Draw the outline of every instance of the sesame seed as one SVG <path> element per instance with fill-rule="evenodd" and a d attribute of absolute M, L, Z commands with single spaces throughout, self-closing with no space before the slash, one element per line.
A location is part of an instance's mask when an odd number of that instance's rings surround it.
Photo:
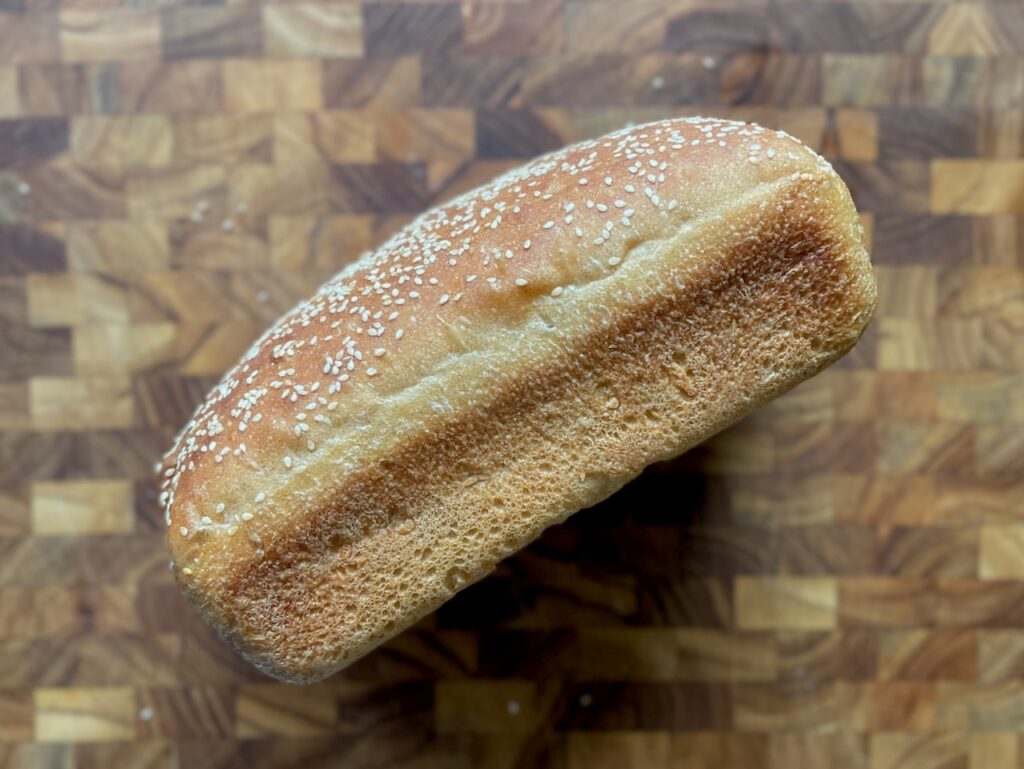
<path fill-rule="evenodd" d="M 292 466 L 292 458 L 289 456 L 285 456 L 283 459 L 283 463 L 285 467 L 290 469 Z"/>
<path fill-rule="evenodd" d="M 188 536 L 189 531 L 187 527 L 181 526 L 179 530 L 180 535 L 184 537 Z"/>
<path fill-rule="evenodd" d="M 554 225 L 554 221 L 550 220 L 543 224 L 543 228 L 546 229 L 551 229 Z"/>
<path fill-rule="evenodd" d="M 385 355 L 387 351 L 383 348 L 378 348 L 373 351 L 374 356 L 377 357 L 381 357 Z"/>
<path fill-rule="evenodd" d="M 253 514 L 249 512 L 246 512 L 242 513 L 241 518 L 244 521 L 249 521 L 253 520 Z"/>
<path fill-rule="evenodd" d="M 369 367 L 366 372 L 368 376 L 372 377 L 376 375 L 378 373 L 376 369 L 372 367 Z"/>
<path fill-rule="evenodd" d="M 563 294 L 564 290 L 562 286 L 555 286 L 551 292 L 551 296 L 555 297 L 559 297 Z"/>
<path fill-rule="evenodd" d="M 618 266 L 621 262 L 621 258 L 617 257 L 612 257 L 607 260 L 607 264 L 612 267 Z"/>
<path fill-rule="evenodd" d="M 524 250 L 528 250 L 531 246 L 532 245 L 532 241 L 528 239 L 524 241 L 523 246 Z"/>
<path fill-rule="evenodd" d="M 522 287 L 527 285 L 528 281 L 522 277 L 518 278 L 514 281 L 516 286 Z"/>
<path fill-rule="evenodd" d="M 259 503 L 263 502 L 266 498 L 266 494 L 264 492 L 260 492 L 256 495 L 255 499 L 255 503 Z"/>
<path fill-rule="evenodd" d="M 201 519 L 201 523 L 208 526 L 208 525 L 212 525 L 213 522 L 210 516 L 202 516 Z"/>
<path fill-rule="evenodd" d="M 585 186 L 588 182 L 587 178 L 582 178 L 578 181 L 581 186 Z"/>
<path fill-rule="evenodd" d="M 218 513 L 222 513 L 225 509 L 225 504 L 223 503 L 218 503 L 215 507 L 215 512 Z"/>

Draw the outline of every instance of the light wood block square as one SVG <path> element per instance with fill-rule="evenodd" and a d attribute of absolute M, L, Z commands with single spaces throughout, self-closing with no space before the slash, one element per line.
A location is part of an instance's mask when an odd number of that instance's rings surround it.
<path fill-rule="evenodd" d="M 280 114 L 274 120 L 274 153 L 276 162 L 284 167 L 326 163 L 366 163 L 375 160 L 375 136 L 373 124 L 358 112 L 332 112 Z"/>
<path fill-rule="evenodd" d="M 173 134 L 170 120 L 166 116 L 150 115 L 115 117 L 76 116 L 72 119 L 70 137 L 72 158 L 82 166 L 96 166 L 116 169 L 166 166 L 171 162 L 173 145 Z"/>
<path fill-rule="evenodd" d="M 132 688 L 42 688 L 34 692 L 35 716 L 35 735 L 38 742 L 94 742 L 132 740 L 135 733 L 135 696 Z"/>
<path fill-rule="evenodd" d="M 21 110 L 17 79 L 17 69 L 12 66 L 0 66 L 0 118 L 8 118 L 17 116 Z"/>
<path fill-rule="evenodd" d="M 1024 579 L 1024 524 L 987 525 L 981 528 L 979 569 L 982 579 Z"/>
<path fill-rule="evenodd" d="M 870 741 L 870 769 L 900 769 L 904 767 L 918 766 L 922 767 L 967 766 L 968 754 L 970 742 L 966 734 L 954 732 L 926 734 L 902 733 L 872 734 Z"/>
<path fill-rule="evenodd" d="M 39 328 L 69 326 L 92 322 L 129 322 L 128 292 L 124 286 L 89 274 L 61 273 L 38 273 L 29 276 L 27 282 L 28 317 L 30 325 Z"/>
<path fill-rule="evenodd" d="M 283 60 L 229 60 L 224 62 L 224 93 L 225 105 L 229 111 L 242 112 L 255 112 L 281 110 L 315 110 L 322 106 L 322 65 L 319 61 Z"/>
<path fill-rule="evenodd" d="M 98 222 L 76 222 L 69 225 L 66 231 L 66 242 L 68 262 L 72 271 L 87 273 L 132 273 L 142 271 L 159 271 L 168 269 L 170 262 L 170 248 L 166 223 L 151 219 L 134 220 L 106 220 Z"/>
<path fill-rule="evenodd" d="M 32 525 L 34 533 L 44 535 L 67 534 L 130 533 L 134 524 L 134 495 L 131 483 L 126 480 L 64 480 L 35 483 L 32 488 Z"/>
<path fill-rule="evenodd" d="M 1024 213 L 1024 160 L 1019 159 L 994 161 L 975 160 L 943 159 L 932 162 L 931 172 L 931 209 L 936 213 L 954 213 L 974 215 L 987 215 L 1005 213 Z"/>
<path fill-rule="evenodd" d="M 60 40 L 62 59 L 69 62 L 156 59 L 160 57 L 161 39 L 160 18 L 156 9 L 119 8 L 83 9 L 64 9 L 60 14 Z"/>
<path fill-rule="evenodd" d="M 837 626 L 838 594 L 837 582 L 834 578 L 816 577 L 739 577 L 735 584 L 735 599 L 736 623 L 738 627 L 751 630 L 781 630 L 788 629 L 811 630 L 827 630 Z"/>
<path fill-rule="evenodd" d="M 263 16 L 264 48 L 267 55 L 273 57 L 314 58 L 359 57 L 363 52 L 363 19 L 360 6 L 355 4 L 299 2 L 291 4 L 267 5 L 262 8 Z"/>
<path fill-rule="evenodd" d="M 135 419 L 135 404 L 130 380 L 126 377 L 35 377 L 30 380 L 30 405 L 33 428 L 44 431 L 57 430 L 125 429 L 133 426 Z"/>
<path fill-rule="evenodd" d="M 1013 733 L 975 733 L 970 736 L 969 761 L 969 769 L 1002 769 L 1006 768 L 1015 769 L 1021 765 L 1021 746 L 1020 735 Z"/>

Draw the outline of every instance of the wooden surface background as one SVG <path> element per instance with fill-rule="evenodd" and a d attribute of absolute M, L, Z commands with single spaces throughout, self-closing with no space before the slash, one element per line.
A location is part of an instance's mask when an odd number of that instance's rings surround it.
<path fill-rule="evenodd" d="M 1006 2 L 828 2 L 824 0 L 522 0 L 518 2 L 194 3 L 165 0 L 0 0 L 0 767 L 38 769 L 209 769 L 287 767 L 799 769 L 1017 769 L 1024 764 L 1024 3 Z M 882 301 L 867 336 L 843 363 L 680 460 L 654 469 L 608 502 L 556 529 L 417 627 L 328 682 L 304 690 L 272 683 L 242 663 L 189 612 L 169 578 L 151 467 L 206 391 L 264 327 L 319 282 L 421 210 L 548 148 L 644 119 L 701 113 L 750 118 L 790 131 L 827 155 L 850 185 L 871 236 Z"/>

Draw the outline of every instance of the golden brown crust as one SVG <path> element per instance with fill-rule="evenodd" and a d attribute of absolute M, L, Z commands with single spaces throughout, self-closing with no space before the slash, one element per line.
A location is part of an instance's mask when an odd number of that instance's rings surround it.
<path fill-rule="evenodd" d="M 855 343 L 875 303 L 874 286 L 850 196 L 827 164 L 793 139 L 752 126 L 718 121 L 673 120 L 622 132 L 551 155 L 423 217 L 272 328 L 199 411 L 167 458 L 164 484 L 172 553 L 179 581 L 201 612 L 251 660 L 276 676 L 305 682 L 329 674 L 426 613 L 549 525 L 611 493 L 651 462 L 677 454 L 831 362 Z"/>

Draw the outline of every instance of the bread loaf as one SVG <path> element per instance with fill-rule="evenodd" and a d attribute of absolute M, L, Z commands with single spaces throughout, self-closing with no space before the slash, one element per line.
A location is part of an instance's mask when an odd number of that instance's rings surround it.
<path fill-rule="evenodd" d="M 856 343 L 877 298 L 861 229 L 848 191 L 826 161 L 786 134 L 747 124 L 711 119 L 677 119 L 631 128 L 545 156 L 424 215 L 322 287 L 265 333 L 197 411 L 163 462 L 162 494 L 176 579 L 199 612 L 252 663 L 280 679 L 306 683 L 327 676 L 419 619 L 554 523 L 610 495 L 651 463 L 675 456 L 835 361 Z"/>

